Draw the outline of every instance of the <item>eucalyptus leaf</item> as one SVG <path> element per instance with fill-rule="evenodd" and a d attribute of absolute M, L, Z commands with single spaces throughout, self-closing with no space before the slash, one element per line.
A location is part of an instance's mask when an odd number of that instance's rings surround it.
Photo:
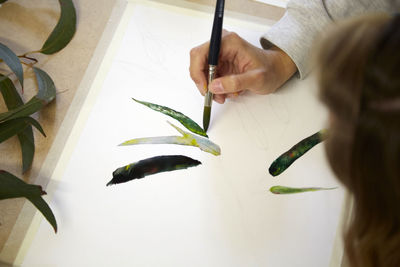
<path fill-rule="evenodd" d="M 59 0 L 61 10 L 61 14 L 59 20 L 57 24 L 39 52 L 43 53 L 48 55 L 53 54 L 61 50 L 70 42 L 74 35 L 76 30 L 76 13 L 74 5 L 72 0 Z"/>
<path fill-rule="evenodd" d="M 132 98 L 133 100 L 150 108 L 156 111 L 160 112 L 173 118 L 177 120 L 186 128 L 192 132 L 198 134 L 202 136 L 208 137 L 205 131 L 194 121 L 182 113 L 180 112 L 167 107 L 152 103 L 143 101 L 140 101 L 136 99 Z"/>
<path fill-rule="evenodd" d="M 23 118 L 19 118 L 0 123 L 0 143 L 15 135 L 20 133 L 25 130 L 28 126 L 32 125 L 35 126 L 45 137 L 45 134 L 40 124 L 34 119 L 30 117 L 21 117 Z"/>
<path fill-rule="evenodd" d="M 22 155 L 23 171 L 24 173 L 29 169 L 32 164 L 35 150 L 34 141 L 33 131 L 31 126 L 27 126 L 22 132 L 17 135 L 20 143 Z M 0 78 L 4 78 L 0 82 L 0 90 L 2 94 L 8 109 L 13 109 L 23 105 L 23 102 L 11 80 L 5 76 L 0 76 Z"/>
<path fill-rule="evenodd" d="M 0 122 L 28 116 L 36 112 L 42 108 L 44 104 L 42 101 L 35 96 L 29 101 L 23 105 L 0 114 Z"/>
<path fill-rule="evenodd" d="M 141 144 L 173 144 L 191 146 L 199 147 L 203 151 L 210 153 L 217 156 L 220 155 L 221 151 L 219 146 L 206 138 L 200 137 L 184 131 L 178 127 L 169 122 L 168 122 L 171 126 L 175 128 L 178 132 L 182 134 L 182 136 L 163 136 L 153 137 L 139 138 L 133 139 L 123 142 L 120 146 L 136 145 Z"/>
<path fill-rule="evenodd" d="M 23 87 L 23 70 L 22 65 L 17 55 L 10 49 L 6 46 L 4 44 L 0 43 L 0 59 L 2 59 L 15 74 L 17 77 L 22 87 Z"/>
<path fill-rule="evenodd" d="M 35 150 L 34 138 L 33 131 L 31 126 L 28 127 L 30 128 L 27 128 L 22 132 L 18 134 L 18 138 L 20 143 L 22 155 L 22 165 L 23 173 L 25 173 L 31 166 L 33 161 Z"/>
<path fill-rule="evenodd" d="M 38 94 L 29 100 L 26 104 L 14 108 L 6 112 L 0 114 L 0 122 L 28 116 L 38 111 L 45 105 L 52 101 L 55 97 L 56 93 L 54 83 L 48 74 L 42 70 L 38 68 L 34 67 L 34 71 L 37 79 L 39 89 Z"/>
<path fill-rule="evenodd" d="M 56 89 L 53 81 L 49 75 L 44 71 L 36 67 L 33 67 L 34 72 L 37 80 L 38 86 L 38 93 L 36 97 L 44 102 L 44 104 L 48 104 L 50 102 L 55 98 L 56 94 Z"/>
<path fill-rule="evenodd" d="M 57 223 L 54 215 L 52 211 L 48 205 L 41 196 L 47 193 L 41 189 L 43 188 L 37 185 L 27 184 L 22 180 L 8 172 L 0 169 L 0 200 L 6 199 L 23 197 L 27 198 L 30 202 L 38 208 L 38 209 L 52 226 L 55 232 L 57 232 Z"/>

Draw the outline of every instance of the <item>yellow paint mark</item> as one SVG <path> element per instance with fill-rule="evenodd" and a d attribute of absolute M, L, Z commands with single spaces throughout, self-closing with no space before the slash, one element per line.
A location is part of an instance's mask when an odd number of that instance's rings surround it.
<path fill-rule="evenodd" d="M 131 164 L 127 164 L 129 165 L 126 165 L 125 169 L 126 171 L 130 168 Z"/>

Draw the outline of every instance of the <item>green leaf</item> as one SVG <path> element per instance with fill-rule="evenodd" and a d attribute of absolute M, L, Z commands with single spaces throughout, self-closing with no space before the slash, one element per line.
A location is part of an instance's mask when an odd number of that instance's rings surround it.
<path fill-rule="evenodd" d="M 175 128 L 178 132 L 182 134 L 182 136 L 164 136 L 152 137 L 140 138 L 132 139 L 124 142 L 119 146 L 125 146 L 143 144 L 173 144 L 190 146 L 199 147 L 203 151 L 210 153 L 217 156 L 220 155 L 221 151 L 219 146 L 206 138 L 200 137 L 184 131 L 178 127 L 169 122 L 168 122 L 171 126 Z"/>
<path fill-rule="evenodd" d="M 30 117 L 21 117 L 23 118 L 19 118 L 0 123 L 0 143 L 15 135 L 20 133 L 26 129 L 29 125 L 33 125 L 34 126 L 45 136 L 44 132 L 40 124 L 34 119 Z"/>
<path fill-rule="evenodd" d="M 4 76 L 0 74 L 0 90 L 3 96 L 5 102 L 8 109 L 13 109 L 21 105 L 23 105 L 23 102 L 14 85 L 12 81 L 6 76 Z"/>
<path fill-rule="evenodd" d="M 198 134 L 202 136 L 208 137 L 206 133 L 198 124 L 188 117 L 182 113 L 174 110 L 170 108 L 152 103 L 143 101 L 135 100 L 137 99 L 132 98 L 133 100 L 150 108 L 156 111 L 160 112 L 173 118 L 177 120 L 186 128 L 192 132 Z"/>
<path fill-rule="evenodd" d="M 54 84 L 52 80 L 47 73 L 42 70 L 38 68 L 34 67 L 34 71 L 37 79 L 39 89 L 38 94 L 29 100 L 26 104 L 14 108 L 6 112 L 0 114 L 0 122 L 28 116 L 40 110 L 43 106 L 47 104 L 55 98 L 56 92 Z M 8 82 L 6 86 L 11 86 Z"/>
<path fill-rule="evenodd" d="M 56 89 L 53 81 L 49 75 L 44 71 L 36 67 L 33 67 L 34 72 L 36 76 L 37 81 L 39 90 L 38 89 L 38 94 L 35 96 L 44 102 L 46 105 L 50 102 L 55 98 L 56 94 Z"/>
<path fill-rule="evenodd" d="M 70 42 L 74 35 L 76 30 L 76 13 L 74 5 L 72 0 L 59 0 L 61 11 L 61 13 L 59 21 L 39 52 L 49 55 L 49 54 L 53 54 L 61 50 Z"/>
<path fill-rule="evenodd" d="M 31 126 L 28 127 L 30 128 L 27 128 L 22 132 L 18 134 L 18 138 L 20 143 L 22 155 L 22 163 L 23 173 L 24 173 L 31 167 L 33 160 L 35 151 L 34 138 L 33 131 Z"/>
<path fill-rule="evenodd" d="M 12 198 L 16 198 L 23 197 L 27 198 L 33 205 L 35 205 L 38 209 L 52 226 L 55 232 L 57 232 L 57 223 L 54 215 L 52 211 L 48 205 L 41 196 L 47 193 L 43 191 L 41 186 L 28 184 L 22 180 L 8 172 L 0 169 L 0 200 Z"/>
<path fill-rule="evenodd" d="M 28 116 L 36 112 L 42 108 L 44 104 L 42 101 L 35 96 L 29 101 L 25 104 L 23 105 L 8 111 L 0 114 L 0 122 Z"/>
<path fill-rule="evenodd" d="M 4 44 L 0 43 L 0 59 L 2 59 L 15 74 L 17 77 L 22 87 L 23 87 L 23 70 L 22 65 L 17 55 L 10 49 L 6 46 Z"/>
<path fill-rule="evenodd" d="M 28 126 L 24 131 L 18 134 L 18 138 L 20 143 L 22 155 L 23 170 L 24 174 L 30 167 L 33 161 L 34 154 L 35 150 L 34 141 L 33 131 L 31 126 Z M 4 79 L 0 81 L 0 90 L 3 96 L 8 109 L 13 109 L 23 105 L 23 102 L 12 82 L 9 78 L 4 76 L 0 77 Z"/>
<path fill-rule="evenodd" d="M 281 186 L 274 186 L 270 188 L 270 192 L 274 193 L 275 194 L 288 194 L 299 193 L 316 191 L 327 190 L 332 190 L 338 188 L 336 187 L 330 188 L 312 187 L 300 188 L 296 188 Z"/>

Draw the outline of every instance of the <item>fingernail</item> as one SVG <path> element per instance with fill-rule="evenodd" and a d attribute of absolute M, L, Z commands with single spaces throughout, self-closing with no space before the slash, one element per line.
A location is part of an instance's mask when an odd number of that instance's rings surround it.
<path fill-rule="evenodd" d="M 203 86 L 200 84 L 196 84 L 196 86 L 202 95 L 203 94 L 205 93 L 204 86 Z"/>
<path fill-rule="evenodd" d="M 214 81 L 211 85 L 211 86 L 210 90 L 214 93 L 223 93 L 224 91 L 223 85 L 222 85 L 221 81 L 217 80 L 218 81 Z"/>

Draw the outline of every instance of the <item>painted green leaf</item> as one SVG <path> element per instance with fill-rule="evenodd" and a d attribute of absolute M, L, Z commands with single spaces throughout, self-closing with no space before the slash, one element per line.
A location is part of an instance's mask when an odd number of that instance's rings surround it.
<path fill-rule="evenodd" d="M 111 185 L 116 184 L 127 182 L 134 179 L 140 179 L 146 176 L 162 172 L 164 172 L 185 169 L 191 167 L 201 164 L 201 162 L 193 159 L 189 157 L 181 155 L 170 155 L 166 156 L 158 156 L 141 160 L 137 162 L 121 167 L 117 169 L 113 172 L 113 177 L 111 181 L 107 183 L 107 186 Z"/>
<path fill-rule="evenodd" d="M 182 113 L 167 107 L 155 104 L 148 102 L 142 101 L 132 98 L 133 100 L 150 108 L 156 111 L 160 112 L 173 118 L 177 120 L 186 128 L 190 131 L 194 133 L 198 134 L 202 136 L 208 137 L 206 133 L 198 124 L 188 117 Z"/>
<path fill-rule="evenodd" d="M 206 138 L 200 137 L 184 131 L 178 127 L 169 122 L 168 122 L 171 126 L 175 128 L 178 132 L 182 134 L 182 136 L 164 136 L 152 137 L 140 138 L 132 139 L 124 142 L 119 146 L 125 146 L 143 144 L 175 144 L 182 145 L 199 147 L 203 151 L 210 153 L 214 155 L 220 155 L 221 152 L 220 147 L 208 139 Z"/>
<path fill-rule="evenodd" d="M 35 151 L 33 131 L 31 126 L 27 126 L 22 132 L 17 135 L 20 143 L 22 155 L 23 170 L 24 174 L 30 167 L 33 161 L 34 151 Z M 5 101 L 6 105 L 9 110 L 16 108 L 23 105 L 23 102 L 12 82 L 8 77 L 2 76 L 0 74 L 0 78 L 4 78 L 4 80 L 0 81 L 0 90 L 2 94 Z"/>
<path fill-rule="evenodd" d="M 275 194 L 290 194 L 299 193 L 316 191 L 327 190 L 332 190 L 337 188 L 338 187 L 329 188 L 315 187 L 297 188 L 288 187 L 282 186 L 274 186 L 270 188 L 270 192 L 274 193 Z"/>
<path fill-rule="evenodd" d="M 49 54 L 53 54 L 61 50 L 70 42 L 74 35 L 76 30 L 76 13 L 74 5 L 72 0 L 59 0 L 61 11 L 61 13 L 59 21 L 39 52 L 49 55 Z"/>
<path fill-rule="evenodd" d="M 35 126 L 45 137 L 45 134 L 40 124 L 34 119 L 30 117 L 21 117 L 23 118 L 19 118 L 0 123 L 0 143 L 1 143 L 11 137 L 24 131 L 28 126 L 32 125 Z"/>
<path fill-rule="evenodd" d="M 292 164 L 299 158 L 316 145 L 325 140 L 328 134 L 328 130 L 324 129 L 302 140 L 287 151 L 281 155 L 271 164 L 269 168 L 269 172 L 272 176 L 276 176 L 282 173 Z"/>
<path fill-rule="evenodd" d="M 44 216 L 47 220 L 52 226 L 55 232 L 57 232 L 57 223 L 54 215 L 52 211 L 48 205 L 41 196 L 47 193 L 43 191 L 41 186 L 28 184 L 22 180 L 8 172 L 0 169 L 0 200 L 12 198 L 16 198 L 23 197 L 27 198 Z"/>
<path fill-rule="evenodd" d="M 55 98 L 56 94 L 56 90 L 55 85 L 53 81 L 49 75 L 44 71 L 36 67 L 33 67 L 34 72 L 37 80 L 38 86 L 38 94 L 35 96 L 39 99 L 43 101 L 45 105 L 52 101 Z"/>
<path fill-rule="evenodd" d="M 15 53 L 10 49 L 6 46 L 4 44 L 0 43 L 0 59 L 2 59 L 15 74 L 17 77 L 22 87 L 23 87 L 23 70 L 22 65 L 19 59 Z"/>

